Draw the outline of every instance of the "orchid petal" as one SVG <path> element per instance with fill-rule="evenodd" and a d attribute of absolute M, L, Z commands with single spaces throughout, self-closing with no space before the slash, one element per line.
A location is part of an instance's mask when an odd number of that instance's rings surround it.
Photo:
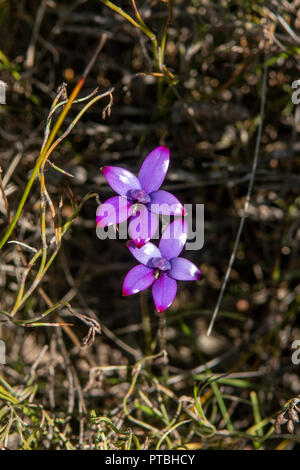
<path fill-rule="evenodd" d="M 119 196 L 115 196 L 107 200 L 100 205 L 97 210 L 96 215 L 96 223 L 101 227 L 106 227 L 113 224 L 118 224 L 128 219 L 128 217 L 131 215 L 130 208 L 133 204 L 125 198 Z"/>
<path fill-rule="evenodd" d="M 189 281 L 199 280 L 202 278 L 202 274 L 195 264 L 188 260 L 180 257 L 176 257 L 170 260 L 171 268 L 168 272 L 169 276 L 176 280 Z"/>
<path fill-rule="evenodd" d="M 103 166 L 101 170 L 112 189 L 117 193 L 122 196 L 126 196 L 129 191 L 133 189 L 142 189 L 139 181 L 135 175 L 129 171 L 125 169 L 119 167 L 107 166 Z"/>
<path fill-rule="evenodd" d="M 130 218 L 129 229 L 129 233 L 134 242 L 135 245 L 139 248 L 146 244 L 155 234 L 157 230 L 158 226 L 158 216 L 149 212 L 146 206 L 139 204 L 136 211 L 134 216 Z"/>
<path fill-rule="evenodd" d="M 145 265 L 139 264 L 131 269 L 127 274 L 124 279 L 123 283 L 122 292 L 124 296 L 128 296 L 142 291 L 148 288 L 154 282 L 155 278 L 154 273 L 154 269 L 147 268 Z"/>
<path fill-rule="evenodd" d="M 175 220 L 170 224 L 166 228 L 163 233 L 159 244 L 159 248 L 163 257 L 169 259 L 176 257 L 180 254 L 183 248 L 187 238 L 188 230 L 188 223 L 180 218 Z"/>
<path fill-rule="evenodd" d="M 159 249 L 152 243 L 148 242 L 143 247 L 139 248 L 138 249 L 133 241 L 127 241 L 127 246 L 132 254 L 135 258 L 135 259 L 141 263 L 146 266 L 151 266 L 150 260 L 154 258 L 161 258 L 161 254 Z"/>
<path fill-rule="evenodd" d="M 152 288 L 152 292 L 154 303 L 158 313 L 161 313 L 169 307 L 173 301 L 176 295 L 177 291 L 177 284 L 175 280 L 171 278 L 165 273 L 163 273 L 160 278 L 156 280 L 153 284 Z"/>
<path fill-rule="evenodd" d="M 155 191 L 160 187 L 164 179 L 168 169 L 169 163 L 169 149 L 163 146 L 159 146 L 152 151 L 145 159 L 139 171 L 138 178 L 140 182 L 143 189 L 148 193 Z"/>
<path fill-rule="evenodd" d="M 154 213 L 166 215 L 185 215 L 186 212 L 184 207 L 174 195 L 166 191 L 162 190 L 158 190 L 153 192 L 150 194 L 151 202 L 148 206 L 149 210 Z"/>

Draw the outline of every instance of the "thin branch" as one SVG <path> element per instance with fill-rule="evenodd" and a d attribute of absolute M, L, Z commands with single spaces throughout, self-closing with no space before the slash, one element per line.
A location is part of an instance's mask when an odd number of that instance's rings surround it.
<path fill-rule="evenodd" d="M 263 125 L 267 86 L 267 80 L 268 70 L 266 57 L 265 56 L 262 84 L 262 92 L 260 110 L 260 118 L 253 161 L 251 174 L 245 203 L 233 249 L 223 283 L 212 318 L 207 332 L 207 336 L 210 336 L 217 316 L 219 311 L 220 307 L 227 285 L 235 259 L 242 232 L 247 215 L 252 193 L 258 161 L 261 140 Z"/>
<path fill-rule="evenodd" d="M 140 23 L 141 24 L 145 26 L 146 26 L 138 10 L 136 5 L 135 0 L 131 0 L 132 6 L 134 10 L 136 18 L 137 18 Z"/>
<path fill-rule="evenodd" d="M 5 207 L 6 212 L 8 220 L 8 223 L 10 223 L 10 212 L 8 200 L 6 196 L 4 187 L 2 179 L 2 168 L 0 165 L 0 190 L 4 201 Z"/>
<path fill-rule="evenodd" d="M 164 62 L 164 55 L 167 37 L 168 31 L 172 23 L 173 13 L 173 9 L 172 0 L 168 0 L 167 2 L 168 10 L 168 17 L 163 31 L 161 43 L 160 47 L 161 51 L 161 57 L 162 65 Z"/>

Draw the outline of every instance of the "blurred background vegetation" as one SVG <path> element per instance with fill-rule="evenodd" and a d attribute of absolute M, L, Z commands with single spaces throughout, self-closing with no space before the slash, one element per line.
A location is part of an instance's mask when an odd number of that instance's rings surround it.
<path fill-rule="evenodd" d="M 293 81 L 299 79 L 300 25 L 300 1 L 194 0 L 115 2 L 140 26 L 135 6 L 148 29 L 136 27 L 104 0 L 0 0 L 0 79 L 7 83 L 6 104 L 0 105 L 0 162 L 1 166 L 0 225 L 2 237 L 17 208 L 40 153 L 48 115 L 59 86 L 64 83 L 69 97 L 104 34 L 108 37 L 89 74 L 79 97 L 89 95 L 98 86 L 100 94 L 114 88 L 111 116 L 101 117 L 108 98 L 94 104 L 53 152 L 45 169 L 45 182 L 49 198 L 42 220 L 40 184 L 36 178 L 10 240 L 2 247 L 0 273 L 0 338 L 6 343 L 6 364 L 0 366 L 0 446 L 13 449 L 299 449 L 299 426 L 297 422 L 300 399 L 299 365 L 292 363 L 293 342 L 300 339 L 299 309 L 300 301 L 299 267 L 300 107 L 292 103 Z M 205 243 L 203 249 L 184 253 L 203 271 L 203 281 L 181 284 L 175 301 L 167 313 L 166 345 L 168 364 L 160 349 L 158 337 L 159 316 L 154 312 L 150 292 L 147 298 L 121 296 L 122 279 L 134 263 L 123 241 L 97 239 L 94 217 L 98 203 L 113 195 L 99 169 L 106 164 L 119 165 L 136 172 L 145 156 L 160 143 L 171 148 L 170 168 L 164 186 L 185 203 L 205 203 Z M 211 337 L 206 335 L 233 248 L 251 175 L 260 116 L 264 67 L 268 67 L 266 100 L 258 163 L 252 197 L 231 274 Z M 27 264 L 46 243 L 49 258 L 55 250 L 51 244 L 54 233 L 52 208 L 61 224 L 71 221 L 50 267 L 11 318 Z M 141 309 L 149 308 L 152 337 L 151 357 L 146 355 Z M 159 45 L 166 38 L 163 64 L 155 54 L 155 46 L 145 31 L 155 33 Z M 75 103 L 62 125 L 62 131 L 70 125 L 81 107 Z M 25 292 L 35 281 L 39 268 L 39 260 L 28 273 Z M 48 313 L 39 327 L 37 318 L 60 302 L 60 307 Z M 45 240 L 41 235 L 41 220 L 45 221 Z M 56 170 L 53 164 L 72 175 Z M 161 377 L 167 366 L 168 377 Z"/>

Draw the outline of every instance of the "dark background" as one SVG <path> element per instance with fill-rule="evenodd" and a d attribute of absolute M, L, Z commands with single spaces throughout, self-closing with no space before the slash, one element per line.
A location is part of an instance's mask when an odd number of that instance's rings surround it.
<path fill-rule="evenodd" d="M 292 82 L 299 78 L 300 22 L 298 1 L 174 1 L 165 54 L 166 66 L 179 80 L 172 86 L 150 74 L 156 71 L 149 39 L 127 21 L 99 1 L 0 1 L 0 49 L 7 59 L 0 58 L 0 78 L 7 83 L 6 105 L 0 106 L 0 156 L 3 179 L 12 162 L 17 162 L 5 189 L 11 213 L 16 209 L 40 151 L 47 116 L 59 84 L 66 82 L 69 95 L 96 49 L 103 32 L 108 38 L 79 96 L 85 96 L 98 86 L 101 93 L 114 86 L 111 116 L 102 121 L 101 113 L 108 99 L 99 102 L 89 110 L 51 156 L 50 161 L 74 175 L 72 179 L 46 165 L 46 187 L 56 208 L 63 197 L 62 220 L 72 215 L 72 198 L 80 202 L 88 192 L 98 193 L 101 202 L 114 194 L 98 169 L 105 164 L 120 165 L 136 173 L 144 157 L 158 145 L 167 145 L 171 153 L 170 167 L 163 186 L 185 203 L 205 203 L 205 243 L 202 250 L 183 253 L 204 272 L 202 282 L 180 283 L 177 297 L 167 314 L 166 338 L 169 361 L 169 394 L 156 387 L 161 380 L 161 361 L 145 365 L 130 398 L 131 416 L 164 432 L 168 421 L 152 411 L 164 402 L 171 425 L 187 420 L 162 443 L 162 449 L 185 445 L 191 448 L 296 448 L 299 437 L 291 425 L 295 410 L 284 416 L 280 435 L 272 427 L 278 411 L 300 394 L 299 366 L 291 362 L 293 340 L 300 339 L 298 315 L 300 299 L 299 270 L 299 108 L 291 102 Z M 21 327 L 5 321 L 0 326 L 0 335 L 7 343 L 7 365 L 0 367 L 1 376 L 18 393 L 36 384 L 31 400 L 39 410 L 18 404 L 18 417 L 27 424 L 20 435 L 16 418 L 9 431 L 8 448 L 35 448 L 125 448 L 129 435 L 117 433 L 114 426 L 125 434 L 129 426 L 144 448 L 154 449 L 162 435 L 127 417 L 121 404 L 130 386 L 132 365 L 145 354 L 145 345 L 139 296 L 121 298 L 122 278 L 135 263 L 122 240 L 98 240 L 95 227 L 96 198 L 91 198 L 83 205 L 80 214 L 64 237 L 58 255 L 38 288 L 17 314 L 18 319 L 34 318 L 49 308 L 45 294 L 53 304 L 62 300 L 69 302 L 74 310 L 98 320 L 104 331 L 89 348 L 80 349 L 79 344 L 89 328 L 65 308 L 48 316 L 46 321 L 73 323 L 73 327 Z M 205 336 L 222 285 L 243 210 L 251 173 L 258 129 L 264 64 L 268 65 L 266 104 L 257 171 L 250 206 L 228 285 L 212 335 Z M 14 303 L 23 266 L 16 244 L 6 244 L 1 253 L 0 308 L 9 313 Z M 40 249 L 39 184 L 36 180 L 12 238 Z M 136 2 L 144 21 L 160 40 L 168 15 L 166 1 Z M 194 404 L 193 384 L 202 387 L 198 390 L 209 425 L 198 416 Z M 154 339 L 159 325 L 149 289 L 148 306 Z M 1 229 L 5 232 L 8 219 L 2 198 L 0 206 Z M 122 1 L 117 4 L 134 18 L 131 1 Z M 62 127 L 69 125 L 82 105 L 74 106 Z M 42 408 L 57 424 L 40 423 Z M 215 382 L 216 386 L 204 383 L 217 374 L 232 374 Z M 53 236 L 51 213 L 47 210 L 47 237 Z M 251 426 L 266 419 L 258 428 L 258 440 L 253 442 Z M 103 372 L 92 368 L 113 365 L 117 368 Z M 28 279 L 29 286 L 38 270 L 36 265 Z M 6 428 L 10 420 L 5 413 L 1 424 Z M 148 396 L 150 403 L 141 398 L 140 390 Z M 23 254 L 28 262 L 32 255 L 25 250 Z M 159 352 L 159 344 L 153 344 L 153 353 Z M 195 369 L 206 363 L 199 373 Z"/>

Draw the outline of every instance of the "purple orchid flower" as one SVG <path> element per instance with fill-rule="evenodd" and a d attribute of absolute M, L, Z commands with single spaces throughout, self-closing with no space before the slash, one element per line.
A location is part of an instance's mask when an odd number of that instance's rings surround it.
<path fill-rule="evenodd" d="M 142 247 L 153 237 L 157 230 L 158 226 L 158 214 L 169 215 L 185 215 L 185 209 L 175 196 L 168 192 L 163 190 L 159 190 L 167 172 L 169 164 L 169 149 L 163 146 L 159 146 L 152 151 L 146 158 L 141 167 L 137 177 L 129 171 L 120 167 L 106 166 L 101 168 L 104 175 L 111 188 L 117 192 L 119 196 L 113 197 L 107 200 L 98 208 L 97 213 L 96 220 L 100 227 L 106 227 L 113 224 L 118 224 L 130 218 L 129 225 L 129 233 L 134 242 L 137 247 Z"/>
<path fill-rule="evenodd" d="M 181 219 L 177 219 L 166 227 L 163 233 L 158 248 L 151 241 L 138 249 L 132 241 L 127 242 L 127 246 L 134 257 L 141 263 L 131 269 L 125 277 L 123 284 L 123 295 L 128 296 L 137 293 L 146 289 L 152 285 L 152 294 L 155 306 L 158 312 L 161 313 L 167 309 L 172 303 L 177 293 L 177 280 L 183 280 L 187 281 L 198 280 L 202 279 L 202 274 L 198 268 L 190 261 L 179 256 L 183 248 L 186 241 L 188 230 L 188 226 L 187 222 Z"/>

